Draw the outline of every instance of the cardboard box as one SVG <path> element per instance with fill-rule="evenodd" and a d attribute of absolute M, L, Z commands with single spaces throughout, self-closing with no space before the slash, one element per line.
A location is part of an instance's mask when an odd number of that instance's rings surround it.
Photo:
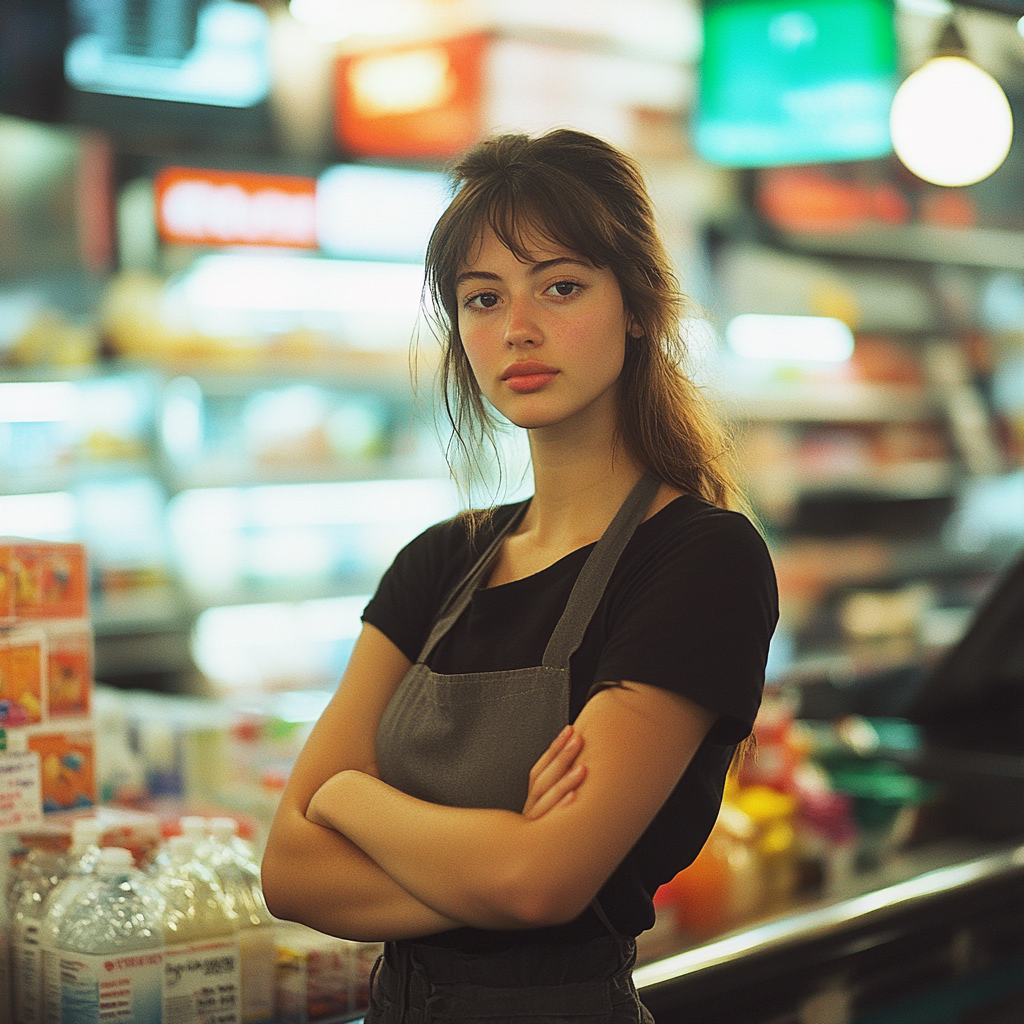
<path fill-rule="evenodd" d="M 7 728 L 20 728 L 40 723 L 46 718 L 46 671 L 47 667 L 46 636 L 41 628 L 29 626 L 16 626 L 8 628 L 0 627 L 0 726 Z"/>
<path fill-rule="evenodd" d="M 85 546 L 77 543 L 59 543 L 13 538 L 0 538 L 0 576 L 5 580 L 0 591 L 0 614 L 3 614 L 4 599 L 2 590 L 13 589 L 13 611 L 8 606 L 8 613 L 19 619 L 85 618 L 88 614 L 89 580 Z"/>

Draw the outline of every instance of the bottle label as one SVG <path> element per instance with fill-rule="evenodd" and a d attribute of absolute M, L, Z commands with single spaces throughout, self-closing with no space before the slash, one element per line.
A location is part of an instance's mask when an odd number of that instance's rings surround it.
<path fill-rule="evenodd" d="M 10 1024 L 13 1020 L 13 1010 L 12 993 L 13 985 L 10 970 L 10 952 L 9 933 L 5 930 L 0 929 L 0 1024 Z M 3 898 L 2 892 L 0 898 Z"/>
<path fill-rule="evenodd" d="M 133 1024 L 161 1024 L 161 997 L 163 954 L 159 949 L 128 954 L 84 954 L 62 951 L 53 958 L 60 973 L 60 1024 L 97 1024 L 109 1022 L 123 1022 Z"/>
<path fill-rule="evenodd" d="M 177 945 L 167 946 L 164 952 L 163 971 L 163 1017 L 165 1024 L 239 1024 L 240 998 L 240 962 L 238 941 L 234 937 Z"/>
<path fill-rule="evenodd" d="M 12 950 L 12 965 L 14 977 L 13 998 L 15 1015 L 20 1024 L 38 1024 L 41 1020 L 42 977 L 39 922 L 32 919 L 20 921 L 15 929 L 15 940 Z"/>
<path fill-rule="evenodd" d="M 262 1024 L 273 1021 L 275 1013 L 277 963 L 277 945 L 272 927 L 263 925 L 240 929 L 238 937 L 240 953 L 242 1009 L 241 1015 L 243 1024 Z"/>

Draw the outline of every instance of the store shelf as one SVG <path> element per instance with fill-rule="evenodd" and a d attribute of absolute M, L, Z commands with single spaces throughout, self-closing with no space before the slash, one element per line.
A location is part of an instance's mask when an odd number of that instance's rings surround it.
<path fill-rule="evenodd" d="M 805 422 L 865 423 L 912 422 L 930 418 L 937 412 L 934 399 L 917 389 L 892 385 L 864 383 L 851 384 L 830 382 L 826 385 L 804 384 L 745 389 L 723 389 L 720 398 L 726 413 L 732 420 L 755 420 Z"/>
<path fill-rule="evenodd" d="M 949 228 L 925 224 L 910 224 L 901 226 L 883 225 L 861 228 L 853 231 L 816 234 L 777 232 L 776 239 L 791 251 L 836 256 L 851 256 L 873 259 L 933 263 L 993 269 L 1024 270 L 1024 233 L 1004 230 Z"/>
<path fill-rule="evenodd" d="M 951 463 L 934 460 L 911 462 L 832 474 L 798 475 L 793 487 L 797 493 L 810 496 L 826 494 L 889 498 L 896 500 L 946 496 L 954 492 L 958 476 Z"/>
<path fill-rule="evenodd" d="M 77 464 L 66 467 L 47 467 L 28 470 L 6 470 L 0 478 L 0 494 L 32 494 L 67 490 L 83 483 L 114 480 L 151 475 L 153 466 L 148 459 L 127 459 Z"/>

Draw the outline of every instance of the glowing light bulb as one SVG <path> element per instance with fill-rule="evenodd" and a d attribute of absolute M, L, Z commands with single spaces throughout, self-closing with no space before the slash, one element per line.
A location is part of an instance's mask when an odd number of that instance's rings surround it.
<path fill-rule="evenodd" d="M 988 177 L 1002 164 L 1010 148 L 1013 128 L 1011 109 L 1003 90 L 993 78 L 965 57 L 944 55 L 932 59 L 906 79 L 897 92 L 890 112 L 890 128 L 893 147 L 901 161 L 915 174 L 930 183 L 946 186 L 968 185 Z"/>

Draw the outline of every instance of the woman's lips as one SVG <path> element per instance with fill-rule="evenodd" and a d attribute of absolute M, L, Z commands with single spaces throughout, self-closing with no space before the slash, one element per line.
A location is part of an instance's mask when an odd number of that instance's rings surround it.
<path fill-rule="evenodd" d="M 533 392 L 545 386 L 553 380 L 557 374 L 553 372 L 533 372 L 524 374 L 518 374 L 505 378 L 505 383 L 514 391 L 521 393 Z"/>

